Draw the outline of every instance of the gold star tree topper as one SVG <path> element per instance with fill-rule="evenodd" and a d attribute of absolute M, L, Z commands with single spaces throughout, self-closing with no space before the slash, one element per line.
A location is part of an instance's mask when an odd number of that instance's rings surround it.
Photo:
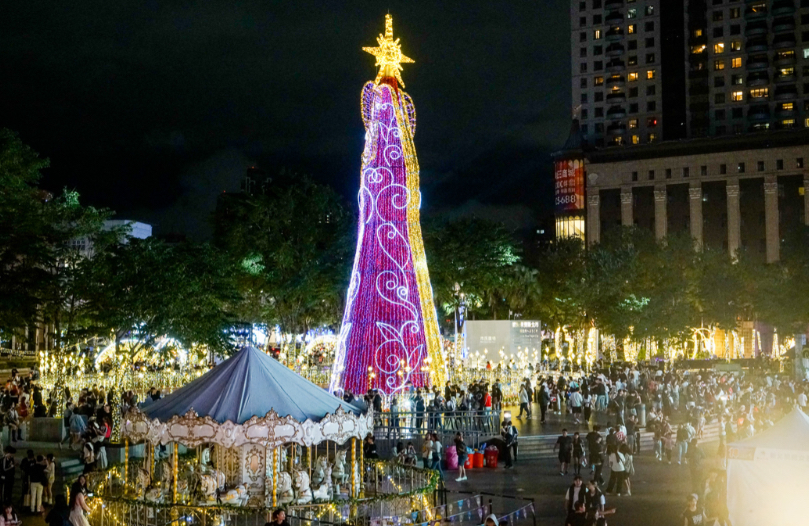
<path fill-rule="evenodd" d="M 378 74 L 375 80 L 375 84 L 379 84 L 381 79 L 388 76 L 395 77 L 401 86 L 405 87 L 404 83 L 400 74 L 402 68 L 401 63 L 414 63 L 414 60 L 402 54 L 399 39 L 393 40 L 393 26 L 391 14 L 387 14 L 385 20 L 385 35 L 379 35 L 377 39 L 379 47 L 363 47 L 362 49 L 376 57 L 376 66 L 380 66 Z"/>

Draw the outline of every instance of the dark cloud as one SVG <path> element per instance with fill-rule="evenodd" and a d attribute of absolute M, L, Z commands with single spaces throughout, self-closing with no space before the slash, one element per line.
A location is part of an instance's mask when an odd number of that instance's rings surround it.
<path fill-rule="evenodd" d="M 358 185 L 363 132 L 359 111 L 359 90 L 374 75 L 373 58 L 359 49 L 374 43 L 387 9 L 394 15 L 394 30 L 414 64 L 405 66 L 403 76 L 418 111 L 416 142 L 428 206 L 453 207 L 473 199 L 486 204 L 527 206 L 541 214 L 550 210 L 548 153 L 565 141 L 569 111 L 569 1 L 390 1 L 386 4 L 356 1 L 131 0 L 66 2 L 7 0 L 0 8 L 0 125 L 21 131 L 22 138 L 53 161 L 44 182 L 51 187 L 74 186 L 93 204 L 113 207 L 121 213 L 160 219 L 159 232 L 168 228 L 197 229 L 214 199 L 202 198 L 207 192 L 237 186 L 243 161 L 254 160 L 269 171 L 286 166 L 331 184 L 352 200 Z"/>

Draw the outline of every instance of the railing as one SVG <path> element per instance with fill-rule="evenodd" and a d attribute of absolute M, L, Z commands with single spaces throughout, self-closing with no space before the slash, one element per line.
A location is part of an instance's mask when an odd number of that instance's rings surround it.
<path fill-rule="evenodd" d="M 392 413 L 386 412 L 375 416 L 374 436 L 377 440 L 391 442 L 385 446 L 391 445 L 397 441 L 412 441 L 418 452 L 424 434 L 431 432 L 437 433 L 442 443 L 450 443 L 458 432 L 462 433 L 467 444 L 472 446 L 476 445 L 487 437 L 499 434 L 500 422 L 500 411 L 427 411 L 423 412 Z"/>
<path fill-rule="evenodd" d="M 341 499 L 303 504 L 291 504 L 285 507 L 288 522 L 292 526 L 308 526 L 311 522 L 341 524 L 348 523 L 367 526 L 376 518 L 409 516 L 414 509 L 430 509 L 437 504 L 439 474 L 433 471 L 388 462 L 368 461 L 362 479 L 363 494 L 357 499 Z M 171 524 L 182 524 L 204 526 L 261 526 L 270 520 L 272 509 L 265 506 L 244 507 L 220 505 L 169 504 L 122 497 L 122 486 L 104 483 L 106 473 L 91 478 L 91 490 L 97 491 L 96 496 L 90 498 L 91 512 L 88 517 L 92 526 L 167 526 Z M 120 471 L 120 466 L 111 471 Z"/>

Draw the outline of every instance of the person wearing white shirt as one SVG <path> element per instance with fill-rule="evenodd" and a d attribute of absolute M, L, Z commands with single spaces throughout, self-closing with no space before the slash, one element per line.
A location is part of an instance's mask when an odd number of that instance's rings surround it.
<path fill-rule="evenodd" d="M 578 388 L 570 393 L 568 403 L 571 407 L 571 411 L 573 415 L 575 423 L 577 424 L 581 423 L 581 418 L 583 398 Z"/>
<path fill-rule="evenodd" d="M 797 403 L 801 410 L 805 411 L 806 413 L 807 403 L 807 396 L 804 390 L 801 390 L 797 397 Z"/>

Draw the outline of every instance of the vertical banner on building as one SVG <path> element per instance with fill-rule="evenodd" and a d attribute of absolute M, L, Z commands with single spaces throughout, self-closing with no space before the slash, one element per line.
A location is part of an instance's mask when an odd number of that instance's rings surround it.
<path fill-rule="evenodd" d="M 581 160 L 561 160 L 555 162 L 555 211 L 557 214 L 582 210 L 585 208 L 584 201 L 585 190 L 584 185 L 584 162 Z"/>

